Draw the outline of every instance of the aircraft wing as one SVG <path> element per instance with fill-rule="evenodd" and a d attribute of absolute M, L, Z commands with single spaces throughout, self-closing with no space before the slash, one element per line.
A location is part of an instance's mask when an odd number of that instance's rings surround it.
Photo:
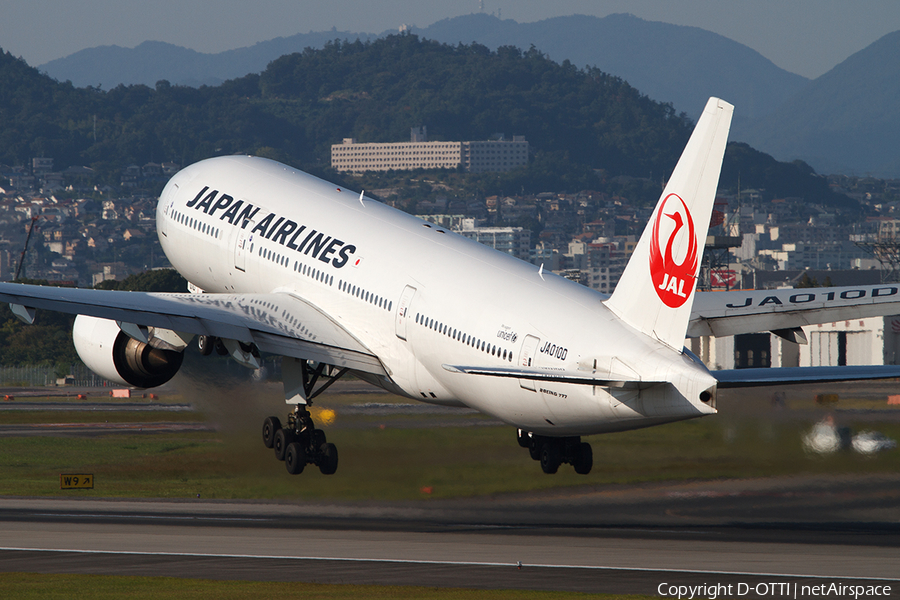
<path fill-rule="evenodd" d="M 456 373 L 518 379 L 552 383 L 564 383 L 605 387 L 637 389 L 645 389 L 652 386 L 669 382 L 663 381 L 629 380 L 621 379 L 599 378 L 588 372 L 515 368 L 506 368 L 463 366 L 458 366 L 443 364 L 443 368 L 450 372 Z"/>
<path fill-rule="evenodd" d="M 379 359 L 356 338 L 319 309 L 298 297 L 288 293 L 248 294 L 177 294 L 97 290 L 0 283 L 0 301 L 33 309 L 46 309 L 72 314 L 82 314 L 141 326 L 161 328 L 188 334 L 212 336 L 255 345 L 262 351 L 290 357 L 316 361 L 384 376 L 385 372 Z"/>
<path fill-rule="evenodd" d="M 896 283 L 865 286 L 714 292 L 696 293 L 687 333 L 688 337 L 711 335 L 717 337 L 746 333 L 796 329 L 801 326 L 867 317 L 900 314 L 900 287 Z"/>
<path fill-rule="evenodd" d="M 900 377 L 900 365 L 877 365 L 875 366 L 811 367 L 770 368 L 757 368 L 711 371 L 712 375 L 718 380 L 718 388 L 736 388 L 807 383 L 825 383 L 830 382 L 893 378 Z"/>

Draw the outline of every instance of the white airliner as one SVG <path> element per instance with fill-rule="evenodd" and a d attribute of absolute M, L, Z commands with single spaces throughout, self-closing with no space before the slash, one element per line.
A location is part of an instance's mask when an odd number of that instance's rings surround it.
<path fill-rule="evenodd" d="M 772 330 L 789 339 L 803 341 L 802 325 L 856 317 L 900 313 L 898 286 L 695 294 L 695 285 L 734 107 L 713 97 L 706 107 L 612 296 L 604 295 L 353 192 L 272 161 L 248 156 L 210 158 L 181 170 L 165 187 L 157 207 L 157 228 L 162 247 L 174 267 L 191 283 L 191 294 L 140 293 L 0 284 L 0 295 L 21 319 L 32 323 L 37 308 L 78 314 L 73 335 L 79 355 L 98 374 L 126 385 L 149 388 L 167 382 L 179 370 L 186 345 L 197 335 L 202 354 L 217 350 L 250 367 L 257 367 L 261 352 L 282 356 L 285 402 L 295 407 L 283 424 L 275 416 L 264 420 L 263 439 L 294 475 L 312 463 L 328 474 L 337 469 L 337 450 L 314 425 L 307 407 L 325 387 L 347 372 L 391 392 L 428 403 L 474 408 L 518 428 L 518 441 L 551 474 L 565 461 L 584 474 L 592 468 L 592 449 L 579 436 L 644 427 L 716 413 L 717 387 L 898 376 L 900 367 L 868 367 L 710 371 L 683 345 L 686 336 L 723 335 Z"/>

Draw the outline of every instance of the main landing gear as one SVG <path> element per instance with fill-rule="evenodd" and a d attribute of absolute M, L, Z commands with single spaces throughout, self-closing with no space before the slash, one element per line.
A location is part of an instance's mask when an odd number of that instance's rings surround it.
<path fill-rule="evenodd" d="M 288 472 L 295 475 L 301 473 L 307 464 L 313 464 L 319 467 L 322 474 L 330 475 L 336 472 L 338 464 L 338 453 L 335 444 L 327 442 L 325 432 L 316 428 L 306 405 L 297 405 L 296 409 L 288 415 L 287 427 L 283 427 L 277 417 L 271 416 L 265 419 L 262 430 L 263 440 L 266 447 L 274 449 L 276 458 L 284 462 Z"/>
<path fill-rule="evenodd" d="M 325 432 L 316 428 L 308 408 L 312 404 L 312 400 L 347 372 L 348 368 L 336 369 L 325 364 L 291 359 L 282 359 L 282 371 L 285 387 L 285 396 L 289 403 L 293 400 L 297 400 L 296 409 L 287 416 L 287 424 L 284 428 L 277 417 L 272 416 L 265 419 L 262 430 L 263 441 L 266 447 L 274 449 L 276 458 L 284 462 L 288 472 L 295 475 L 301 473 L 307 464 L 313 464 L 319 467 L 322 474 L 328 475 L 336 473 L 338 462 L 338 454 L 336 446 L 332 443 L 327 442 Z M 325 382 L 317 389 L 313 389 L 320 378 Z"/>
<path fill-rule="evenodd" d="M 592 468 L 592 450 L 589 443 L 582 442 L 579 436 L 557 438 L 537 435 L 518 428 L 517 433 L 517 440 L 520 446 L 529 450 L 531 458 L 540 462 L 543 472 L 549 474 L 555 474 L 562 463 L 572 464 L 577 474 L 588 474 Z"/>

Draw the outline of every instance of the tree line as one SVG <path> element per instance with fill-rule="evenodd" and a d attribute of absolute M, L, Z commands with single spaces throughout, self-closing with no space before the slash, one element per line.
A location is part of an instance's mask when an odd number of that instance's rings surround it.
<path fill-rule="evenodd" d="M 347 136 L 366 141 L 406 141 L 411 127 L 426 125 L 433 140 L 480 140 L 498 133 L 527 136 L 534 157 L 531 166 L 484 180 L 486 194 L 601 189 L 619 174 L 662 182 L 671 171 L 694 125 L 669 104 L 653 101 L 625 81 L 593 68 L 577 68 L 569 62 L 555 63 L 536 48 L 501 47 L 494 52 L 479 44 L 447 45 L 403 33 L 368 42 L 335 41 L 319 49 L 284 56 L 270 63 L 266 70 L 211 87 L 192 88 L 161 81 L 154 87 L 124 84 L 112 89 L 76 88 L 69 82 L 56 82 L 8 53 L 0 55 L 0 163 L 25 164 L 34 156 L 53 156 L 58 168 L 84 164 L 112 183 L 125 165 L 170 161 L 185 165 L 214 155 L 243 153 L 266 156 L 332 179 L 341 178 L 330 170 L 330 146 Z M 746 146 L 728 159 L 723 184 L 733 186 L 740 172 L 744 187 L 784 188 L 795 195 L 829 194 L 807 167 L 781 163 L 779 169 L 753 167 L 766 157 Z"/>

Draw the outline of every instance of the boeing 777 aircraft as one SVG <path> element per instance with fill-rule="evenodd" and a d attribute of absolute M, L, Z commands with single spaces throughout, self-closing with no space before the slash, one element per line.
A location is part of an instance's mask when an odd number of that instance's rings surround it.
<path fill-rule="evenodd" d="M 176 375 L 188 343 L 197 335 L 201 353 L 227 353 L 243 366 L 257 367 L 261 352 L 282 356 L 285 402 L 293 408 L 284 421 L 269 416 L 262 427 L 264 441 L 293 475 L 314 463 L 324 473 L 335 473 L 339 454 L 313 421 L 307 407 L 322 390 L 347 372 L 398 395 L 429 403 L 478 409 L 518 429 L 518 441 L 548 474 L 568 462 L 580 474 L 592 468 L 592 449 L 580 436 L 632 429 L 714 414 L 718 387 L 898 376 L 900 368 L 868 367 L 710 371 L 683 345 L 686 336 L 721 335 L 773 330 L 790 339 L 802 339 L 802 325 L 856 317 L 900 313 L 898 286 L 696 294 L 695 287 L 733 110 L 730 104 L 711 97 L 612 296 L 604 295 L 338 186 L 269 160 L 248 156 L 212 157 L 181 170 L 165 187 L 156 209 L 159 240 L 171 263 L 191 284 L 190 294 L 140 293 L 0 284 L 0 295 L 25 322 L 33 322 L 36 308 L 78 313 L 73 334 L 78 354 L 91 369 L 110 380 L 137 387 L 159 386 Z"/>

